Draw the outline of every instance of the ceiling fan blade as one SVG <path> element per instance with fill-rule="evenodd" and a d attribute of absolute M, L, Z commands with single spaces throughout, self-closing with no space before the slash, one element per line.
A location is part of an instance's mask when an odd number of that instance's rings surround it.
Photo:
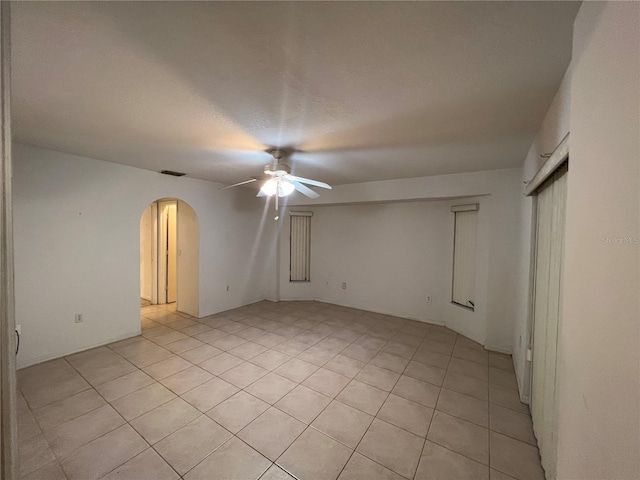
<path fill-rule="evenodd" d="M 288 178 L 287 181 L 294 185 L 295 189 L 299 192 L 308 197 L 314 199 L 319 197 L 319 194 L 309 188 L 298 181 L 290 178 Z"/>
<path fill-rule="evenodd" d="M 258 179 L 254 178 L 249 180 L 241 182 L 231 185 L 220 188 L 217 190 L 223 190 L 236 187 L 239 186 L 254 182 Z"/>
<path fill-rule="evenodd" d="M 323 188 L 328 189 L 332 189 L 332 187 L 326 183 L 300 177 L 295 176 L 288 174 L 284 175 L 284 176 L 287 180 L 294 181 L 301 183 L 304 183 Z"/>

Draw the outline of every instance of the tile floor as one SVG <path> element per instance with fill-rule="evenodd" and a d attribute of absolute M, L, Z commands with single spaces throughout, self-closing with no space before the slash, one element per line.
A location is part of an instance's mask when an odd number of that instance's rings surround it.
<path fill-rule="evenodd" d="M 19 371 L 19 425 L 21 469 L 25 479 L 260 479 L 264 480 L 379 479 L 544 479 L 527 407 L 519 402 L 511 357 L 489 351 L 446 328 L 317 302 L 262 302 L 197 320 L 161 305 L 142 308 L 142 335 Z"/>

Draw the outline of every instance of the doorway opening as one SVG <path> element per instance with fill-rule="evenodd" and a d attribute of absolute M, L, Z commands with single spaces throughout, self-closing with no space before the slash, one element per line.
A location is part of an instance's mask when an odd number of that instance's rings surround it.
<path fill-rule="evenodd" d="M 182 200 L 171 198 L 162 198 L 153 202 L 146 207 L 140 218 L 140 295 L 141 307 L 162 306 L 164 310 L 174 310 L 197 318 L 199 311 L 199 224 L 197 215 L 191 206 Z"/>

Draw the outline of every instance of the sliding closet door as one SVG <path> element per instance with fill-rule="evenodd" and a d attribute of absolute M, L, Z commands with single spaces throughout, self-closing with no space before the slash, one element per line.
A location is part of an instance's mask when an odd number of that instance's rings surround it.
<path fill-rule="evenodd" d="M 562 284 L 564 252 L 565 212 L 568 168 L 566 163 L 537 190 L 536 262 L 533 342 L 532 400 L 531 404 L 533 424 L 547 478 L 555 478 L 556 438 L 556 374 L 558 331 L 561 322 Z"/>

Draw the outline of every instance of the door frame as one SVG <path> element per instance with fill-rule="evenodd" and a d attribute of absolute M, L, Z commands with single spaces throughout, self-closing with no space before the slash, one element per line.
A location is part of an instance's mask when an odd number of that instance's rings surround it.
<path fill-rule="evenodd" d="M 0 121 L 1 141 L 0 166 L 0 477 L 11 480 L 19 477 L 16 377 L 16 360 L 14 279 L 12 195 L 11 117 L 10 112 L 10 2 L 0 2 Z"/>

